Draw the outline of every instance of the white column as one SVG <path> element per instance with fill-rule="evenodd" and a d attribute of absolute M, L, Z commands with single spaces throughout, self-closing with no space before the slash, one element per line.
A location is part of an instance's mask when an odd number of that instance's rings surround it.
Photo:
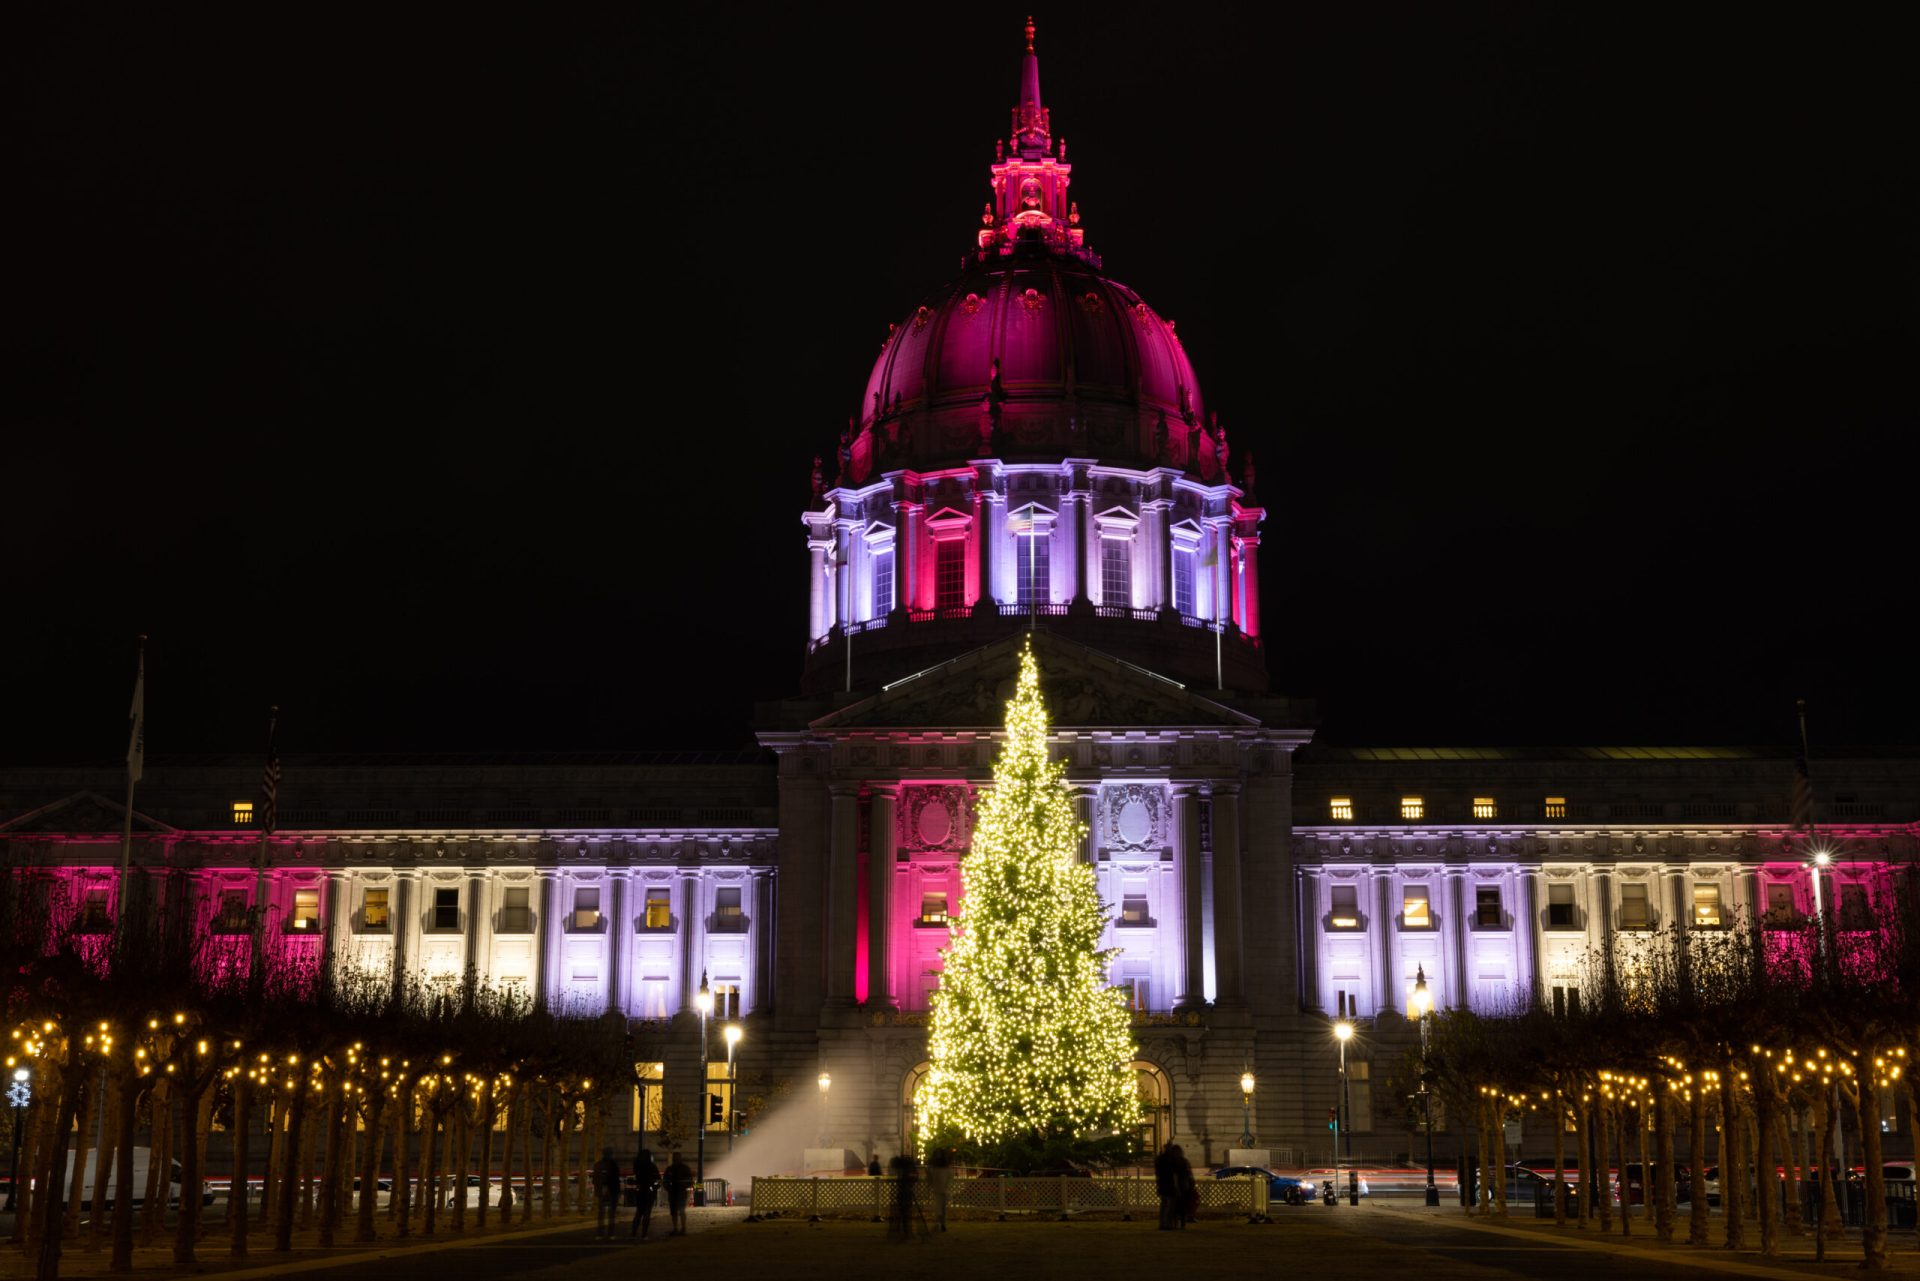
<path fill-rule="evenodd" d="M 1465 889 L 1466 873 L 1460 869 L 1446 869 L 1445 876 L 1447 895 L 1447 909 L 1444 919 L 1448 977 L 1447 990 L 1453 1008 L 1465 1008 L 1470 1004 L 1467 971 L 1467 959 Z"/>
<path fill-rule="evenodd" d="M 1515 931 L 1518 977 L 1532 1001 L 1538 1002 L 1543 991 L 1540 970 L 1539 924 L 1536 889 L 1539 873 L 1537 868 L 1523 867 L 1517 870 L 1515 881 Z"/>
<path fill-rule="evenodd" d="M 477 872 L 469 876 L 467 896 L 469 905 L 468 952 L 467 962 L 474 966 L 482 984 L 490 982 L 492 961 L 491 944 L 493 936 L 489 879 Z"/>
<path fill-rule="evenodd" d="M 1394 938 L 1392 896 L 1392 875 L 1389 870 L 1376 867 L 1369 872 L 1375 889 L 1376 908 L 1372 913 L 1372 931 L 1374 959 L 1375 1002 L 1376 1010 L 1396 1010 L 1404 1013 L 1405 1005 L 1394 985 L 1393 956 Z"/>
<path fill-rule="evenodd" d="M 1258 560 L 1259 536 L 1255 534 L 1242 538 L 1240 542 L 1242 561 L 1242 631 L 1249 636 L 1256 637 L 1260 635 L 1259 591 L 1258 580 Z"/>
<path fill-rule="evenodd" d="M 1080 516 L 1081 522 L 1082 565 L 1077 597 L 1094 601 L 1098 591 L 1100 539 L 1095 525 L 1092 493 L 1080 494 L 1081 502 Z M 1114 603 L 1100 600 L 1099 604 L 1106 605 Z"/>
<path fill-rule="evenodd" d="M 826 552 L 829 545 L 825 540 L 810 539 L 808 543 L 809 565 L 809 638 L 816 639 L 825 635 L 832 625 L 830 610 L 831 597 L 828 579 Z"/>
<path fill-rule="evenodd" d="M 393 936 L 394 979 L 397 984 L 404 981 L 416 956 L 418 932 L 418 909 L 415 902 L 417 874 L 411 871 L 399 871 L 394 876 L 394 902 L 390 917 L 390 926 Z"/>
<path fill-rule="evenodd" d="M 1215 783 L 1212 790 L 1212 858 L 1216 994 L 1220 1005 L 1239 1006 L 1245 1005 L 1243 923 L 1241 885 L 1241 854 L 1239 830 L 1240 789 L 1237 783 Z"/>
<path fill-rule="evenodd" d="M 870 826 L 868 977 L 868 1008 L 878 1010 L 897 1009 L 893 990 L 890 942 L 891 926 L 893 922 L 892 891 L 895 872 L 896 821 L 898 790 L 897 786 L 881 786 L 873 792 Z"/>
<path fill-rule="evenodd" d="M 850 625 L 855 619 L 853 586 L 855 577 L 852 565 L 853 542 L 848 524 L 844 522 L 837 522 L 834 529 L 836 553 L 835 613 L 836 619 L 842 626 Z"/>
<path fill-rule="evenodd" d="M 770 869 L 753 873 L 754 913 L 750 926 L 751 930 L 748 942 L 753 954 L 753 988 L 748 994 L 751 1010 L 757 1012 L 770 1010 L 773 1004 L 774 892 L 774 874 Z"/>
<path fill-rule="evenodd" d="M 605 918 L 605 931 L 608 973 L 608 1008 L 625 1017 L 630 1013 L 630 966 L 625 947 L 633 934 L 627 906 L 628 871 L 622 869 L 609 871 L 607 881 L 609 908 Z"/>
<path fill-rule="evenodd" d="M 1210 524 L 1207 531 L 1214 560 L 1213 573 L 1213 596 L 1211 617 L 1217 622 L 1225 622 L 1231 618 L 1231 552 L 1226 521 L 1216 521 Z"/>
<path fill-rule="evenodd" d="M 543 870 L 536 874 L 535 935 L 533 940 L 535 972 L 533 977 L 536 1003 L 544 1007 L 554 999 L 554 978 L 557 972 L 557 962 L 553 955 L 555 931 L 552 920 L 555 873 Z"/>
<path fill-rule="evenodd" d="M 1060 517 L 1055 523 L 1055 547 L 1052 561 L 1054 582 L 1057 586 L 1053 598 L 1059 601 L 1070 602 L 1083 594 L 1079 572 L 1080 560 L 1078 549 L 1079 523 L 1075 508 L 1079 495 L 1071 493 L 1062 493 L 1060 505 Z"/>
<path fill-rule="evenodd" d="M 895 571 L 895 597 L 898 607 L 909 610 L 922 607 L 918 598 L 919 586 L 919 564 L 921 537 L 921 505 L 916 503 L 901 503 L 896 506 L 899 514 Z"/>
<path fill-rule="evenodd" d="M 1203 890 L 1198 799 L 1193 785 L 1178 785 L 1174 790 L 1174 812 L 1177 835 L 1177 854 L 1181 889 L 1180 898 L 1182 944 L 1181 988 L 1177 1004 L 1184 1008 L 1204 1007 Z"/>
<path fill-rule="evenodd" d="M 692 1009 L 705 967 L 706 910 L 704 901 L 702 873 L 696 868 L 680 868 L 682 910 L 684 915 L 683 932 L 684 956 L 682 970 L 682 1009 Z"/>
<path fill-rule="evenodd" d="M 828 1006 L 851 1007 L 854 1001 L 855 938 L 857 919 L 858 788 L 853 782 L 831 784 L 831 821 L 826 920 L 826 990 Z"/>

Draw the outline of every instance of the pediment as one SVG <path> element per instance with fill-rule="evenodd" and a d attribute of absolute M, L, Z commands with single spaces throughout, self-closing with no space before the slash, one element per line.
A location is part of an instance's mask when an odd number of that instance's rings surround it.
<path fill-rule="evenodd" d="M 0 824 L 0 832 L 10 836 L 41 834 L 77 835 L 120 835 L 126 820 L 127 811 L 124 805 L 92 791 L 83 791 L 41 807 Z M 178 830 L 136 810 L 133 814 L 133 831 L 146 834 L 166 834 Z"/>
<path fill-rule="evenodd" d="M 1103 652 L 1046 632 L 1030 634 L 1050 715 L 1056 728 L 1116 728 L 1183 726 L 1242 728 L 1259 725 L 1258 719 L 1197 694 L 1180 683 Z M 886 686 L 877 694 L 813 721 L 814 730 L 896 727 L 971 728 L 1000 726 L 1017 677 L 1020 653 L 1029 635 L 1016 634 Z"/>

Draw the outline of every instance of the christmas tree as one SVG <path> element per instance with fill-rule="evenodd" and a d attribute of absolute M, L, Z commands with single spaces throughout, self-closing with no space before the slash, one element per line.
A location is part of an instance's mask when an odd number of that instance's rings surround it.
<path fill-rule="evenodd" d="M 1018 1139 L 1088 1138 L 1133 1130 L 1140 1116 L 1130 1063 L 1135 1055 L 1128 1001 L 1107 983 L 1110 952 L 1099 947 L 1107 913 L 1098 896 L 1093 869 L 1076 855 L 1085 827 L 1078 821 L 1062 765 L 1049 760 L 1047 711 L 1041 697 L 1038 665 L 1029 646 L 1022 654 L 1017 691 L 1007 708 L 1005 744 L 993 767 L 993 786 L 981 800 L 970 849 L 961 862 L 964 895 L 931 1009 L 930 1070 L 915 1099 L 921 1136 L 955 1132 L 979 1145 Z"/>

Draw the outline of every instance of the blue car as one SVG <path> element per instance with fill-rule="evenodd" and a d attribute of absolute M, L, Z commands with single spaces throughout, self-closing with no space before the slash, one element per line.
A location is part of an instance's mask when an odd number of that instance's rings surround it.
<path fill-rule="evenodd" d="M 1215 1170 L 1212 1177 L 1219 1178 L 1250 1176 L 1268 1179 L 1270 1203 L 1301 1205 L 1308 1203 L 1313 1198 L 1313 1190 L 1307 1181 L 1295 1177 L 1276 1174 L 1267 1168 L 1254 1166 L 1226 1166 Z"/>

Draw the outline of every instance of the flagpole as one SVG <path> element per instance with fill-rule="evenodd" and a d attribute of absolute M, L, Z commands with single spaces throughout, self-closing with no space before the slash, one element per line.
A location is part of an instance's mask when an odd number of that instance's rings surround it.
<path fill-rule="evenodd" d="M 263 797 L 262 829 L 256 852 L 256 883 L 253 901 L 254 923 L 250 981 L 256 984 L 262 980 L 265 950 L 267 865 L 269 841 L 273 829 L 278 794 Z M 275 704 L 270 709 L 266 772 L 270 777 L 275 770 L 275 742 L 278 708 Z M 273 788 L 277 794 L 277 779 Z"/>
<path fill-rule="evenodd" d="M 118 934 L 128 892 L 133 814 L 134 789 L 144 767 L 144 645 L 147 638 L 146 633 L 137 636 L 137 668 L 135 692 L 130 714 L 131 726 L 127 765 L 127 783 L 118 879 L 116 884 L 114 926 Z"/>

